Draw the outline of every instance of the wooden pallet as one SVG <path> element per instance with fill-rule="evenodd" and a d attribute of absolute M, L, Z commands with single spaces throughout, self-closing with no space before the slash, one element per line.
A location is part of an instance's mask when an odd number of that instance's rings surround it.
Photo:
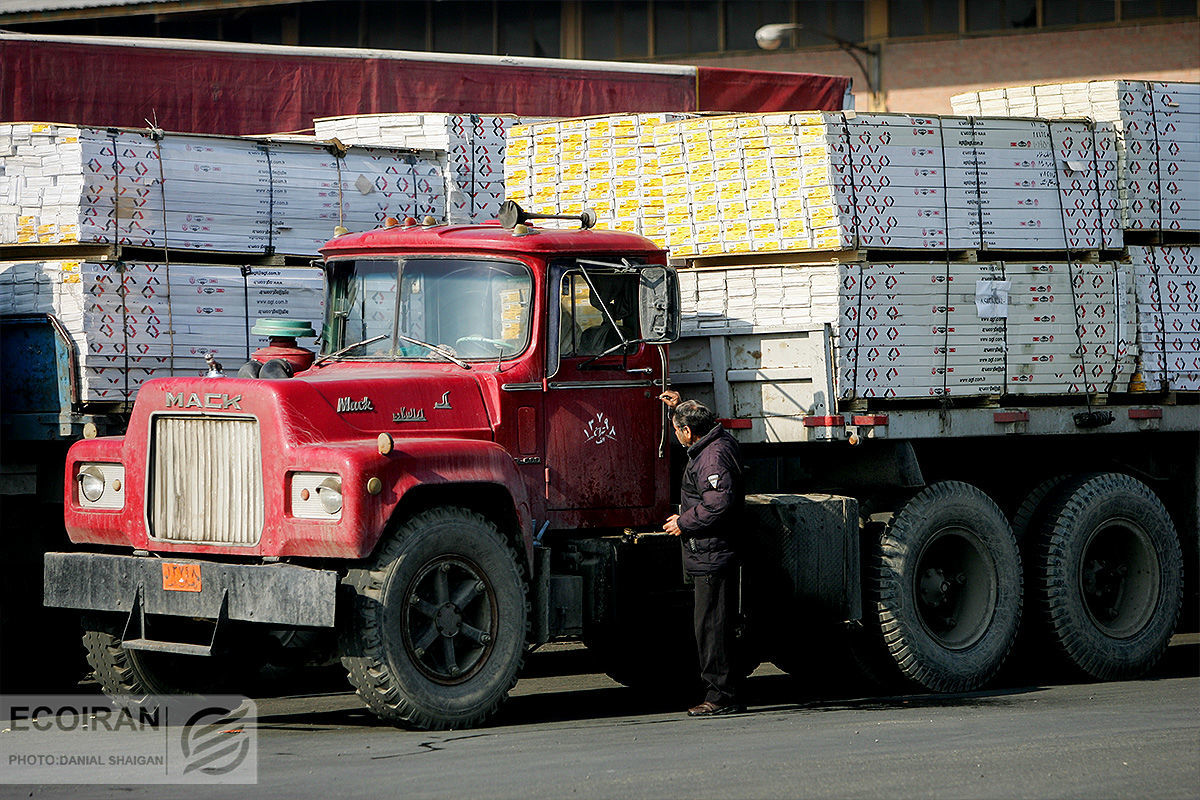
<path fill-rule="evenodd" d="M 946 250 L 924 249 L 923 250 L 857 249 L 738 253 L 670 259 L 673 266 L 692 269 L 763 266 L 801 266 L 867 262 L 880 263 L 984 263 L 1005 261 L 1009 262 L 1058 263 L 1095 263 L 1120 260 L 1125 257 L 1124 251 L 1106 250 L 990 250 L 968 249 Z"/>
<path fill-rule="evenodd" d="M 1174 397 L 1169 402 L 1163 393 L 1141 393 L 1133 395 L 1126 394 L 1094 393 L 1089 395 L 1079 394 L 1005 394 L 951 395 L 935 398 L 858 398 L 839 401 L 839 412 L 861 414 L 908 410 L 996 408 L 1015 406 L 1030 407 L 1076 407 L 1088 405 L 1098 407 L 1144 403 L 1174 404 Z"/>
<path fill-rule="evenodd" d="M 235 265 L 244 266 L 310 266 L 318 257 L 314 255 L 298 255 L 277 253 L 188 250 L 168 249 L 107 244 L 0 244 L 0 261 L 76 260 L 80 261 L 164 263 L 168 258 L 170 263 Z"/>
<path fill-rule="evenodd" d="M 1126 246 L 1200 246 L 1200 231 L 1169 231 L 1147 230 L 1124 230 L 1124 238 Z"/>

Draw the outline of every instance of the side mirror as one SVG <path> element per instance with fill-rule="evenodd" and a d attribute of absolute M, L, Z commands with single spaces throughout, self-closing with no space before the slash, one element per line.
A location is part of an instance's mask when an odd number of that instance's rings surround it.
<path fill-rule="evenodd" d="M 680 334 L 680 294 L 678 278 L 675 268 L 663 266 L 646 267 L 640 272 L 639 291 L 639 314 L 641 337 L 645 342 L 652 344 L 666 344 L 676 341 Z"/>

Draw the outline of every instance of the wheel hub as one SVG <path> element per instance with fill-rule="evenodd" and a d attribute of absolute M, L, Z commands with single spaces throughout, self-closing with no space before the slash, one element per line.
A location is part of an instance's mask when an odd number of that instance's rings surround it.
<path fill-rule="evenodd" d="M 434 621 L 437 628 L 441 635 L 447 637 L 455 636 L 461 631 L 462 619 L 460 610 L 451 603 L 447 603 L 439 608 Z"/>
<path fill-rule="evenodd" d="M 441 556 L 426 564 L 407 587 L 403 629 L 404 644 L 414 665 L 430 679 L 443 684 L 454 684 L 467 680 L 483 666 L 492 650 L 497 619 L 495 593 L 475 563 L 458 556 Z"/>
<path fill-rule="evenodd" d="M 967 528 L 948 527 L 931 538 L 919 556 L 915 587 L 920 620 L 928 632 L 944 646 L 950 649 L 962 649 L 970 646 L 983 636 L 991 620 L 997 588 L 995 563 L 975 534 Z"/>
<path fill-rule="evenodd" d="M 1138 524 L 1122 519 L 1110 519 L 1094 530 L 1086 542 L 1079 564 L 1080 588 L 1086 611 L 1102 632 L 1114 638 L 1129 638 L 1142 629 L 1152 617 L 1159 592 L 1159 561 L 1146 533 Z"/>
<path fill-rule="evenodd" d="M 920 586 L 922 599 L 928 606 L 939 608 L 946 605 L 949 600 L 952 586 L 946 578 L 943 570 L 939 568 L 931 568 L 926 570 L 922 577 Z"/>

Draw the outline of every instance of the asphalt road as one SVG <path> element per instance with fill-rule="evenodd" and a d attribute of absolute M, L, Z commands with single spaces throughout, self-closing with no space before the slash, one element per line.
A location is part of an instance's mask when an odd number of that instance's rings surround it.
<path fill-rule="evenodd" d="M 1 786 L 1 797 L 220 797 L 305 798 L 393 797 L 496 798 L 761 798 L 816 797 L 1041 798 L 1200 798 L 1200 645 L 1190 642 L 1172 647 L 1165 662 L 1146 679 L 1121 683 L 1079 683 L 1037 686 L 1018 685 L 970 694 L 871 697 L 801 686 L 768 666 L 750 679 L 750 713 L 725 718 L 689 719 L 674 700 L 641 697 L 592 672 L 586 651 L 563 649 L 531 657 L 530 669 L 493 725 L 477 730 L 443 733 L 403 731 L 382 724 L 365 712 L 352 695 L 337 692 L 258 698 L 258 785 L 189 787 Z"/>

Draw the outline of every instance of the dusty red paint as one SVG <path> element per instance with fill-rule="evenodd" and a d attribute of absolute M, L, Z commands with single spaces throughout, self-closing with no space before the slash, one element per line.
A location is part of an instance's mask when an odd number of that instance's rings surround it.
<path fill-rule="evenodd" d="M 161 552 L 273 556 L 360 558 L 372 551 L 401 498 L 420 486 L 494 484 L 506 491 L 528 549 L 534 528 L 606 528 L 658 524 L 667 514 L 667 459 L 658 457 L 661 407 L 652 381 L 661 378 L 661 361 L 654 347 L 642 345 L 624 366 L 649 373 L 625 372 L 618 356 L 598 362 L 614 369 L 580 370 L 582 359 L 565 359 L 557 375 L 547 380 L 545 335 L 551 296 L 547 272 L 549 259 L 563 255 L 601 257 L 623 255 L 665 264 L 664 254 L 649 241 L 630 234 L 600 231 L 540 231 L 525 237 L 490 225 L 379 230 L 340 237 L 323 248 L 327 259 L 367 255 L 454 253 L 518 258 L 533 269 L 535 299 L 530 347 L 520 356 L 502 363 L 473 361 L 472 370 L 441 362 L 337 362 L 316 366 L 288 380 L 263 381 L 232 378 L 174 378 L 150 381 L 140 390 L 126 436 L 79 442 L 69 452 L 66 473 L 66 526 L 73 542 L 125 546 Z M 186 409 L 202 414 L 253 416 L 259 420 L 266 513 L 263 534 L 255 547 L 215 546 L 150 540 L 146 515 L 147 459 L 152 416 L 168 411 L 167 394 L 240 396 L 239 408 Z M 344 504 L 341 521 L 302 520 L 290 516 L 287 476 L 295 471 L 332 472 L 342 475 Z M 126 467 L 126 499 L 123 511 L 82 511 L 73 479 L 77 462 L 118 461 Z M 402 408 L 423 410 L 423 421 L 393 422 L 393 413 Z M 385 456 L 378 453 L 377 436 L 384 431 L 395 437 L 395 451 Z M 371 400 L 371 408 L 337 411 L 338 399 Z M 369 478 L 380 477 L 384 491 L 373 497 L 364 488 Z M 451 409 L 434 408 L 448 391 Z"/>

